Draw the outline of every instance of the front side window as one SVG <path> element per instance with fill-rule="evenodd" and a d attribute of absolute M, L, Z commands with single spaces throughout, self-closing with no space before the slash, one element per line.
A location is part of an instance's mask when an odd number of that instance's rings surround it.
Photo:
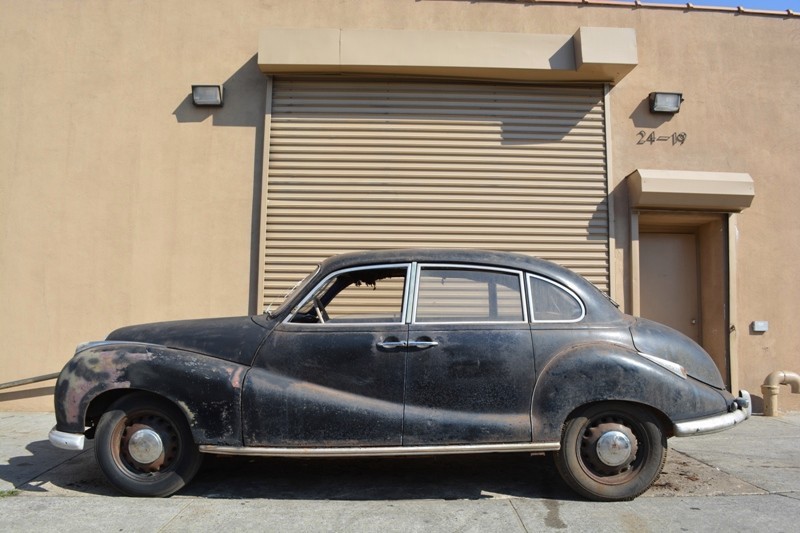
<path fill-rule="evenodd" d="M 408 269 L 408 265 L 394 265 L 390 266 L 350 269 L 330 276 L 307 297 L 289 321 L 295 323 L 341 324 L 364 323 L 398 323 L 403 321 L 403 308 L 405 285 Z"/>
<path fill-rule="evenodd" d="M 567 289 L 548 280 L 534 275 L 529 275 L 528 280 L 532 304 L 532 317 L 534 322 L 578 322 L 585 316 L 585 310 L 583 305 L 576 295 Z"/>
<path fill-rule="evenodd" d="M 445 266 L 425 266 L 420 269 L 415 317 L 414 321 L 420 323 L 504 322 L 520 322 L 525 320 L 522 301 L 521 280 L 519 273 L 491 270 L 473 269 Z"/>

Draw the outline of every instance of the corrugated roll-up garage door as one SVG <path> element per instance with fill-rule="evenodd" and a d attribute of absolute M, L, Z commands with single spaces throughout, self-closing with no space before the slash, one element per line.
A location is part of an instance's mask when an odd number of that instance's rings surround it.
<path fill-rule="evenodd" d="M 274 79 L 266 193 L 264 304 L 278 300 L 322 258 L 345 251 L 406 247 L 466 247 L 520 252 L 552 260 L 585 275 L 603 291 L 609 291 L 609 254 L 603 87 L 595 86 L 499 85 L 422 81 L 298 78 Z"/>

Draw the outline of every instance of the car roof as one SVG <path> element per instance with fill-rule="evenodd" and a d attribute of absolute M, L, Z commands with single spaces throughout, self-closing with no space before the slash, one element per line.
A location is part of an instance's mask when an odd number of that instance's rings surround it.
<path fill-rule="evenodd" d="M 407 249 L 393 249 L 345 253 L 330 257 L 321 263 L 320 267 L 322 271 L 327 272 L 343 268 L 376 264 L 384 264 L 414 262 L 436 263 L 456 263 L 509 268 L 534 272 L 566 282 L 576 278 L 583 280 L 580 276 L 566 268 L 549 261 L 520 253 L 470 249 L 446 248 L 409 248 Z"/>

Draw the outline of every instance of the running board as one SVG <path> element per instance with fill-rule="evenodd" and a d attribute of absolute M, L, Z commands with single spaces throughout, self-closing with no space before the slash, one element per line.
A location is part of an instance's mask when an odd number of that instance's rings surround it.
<path fill-rule="evenodd" d="M 473 445 L 408 446 L 370 447 L 291 448 L 283 447 L 246 447 L 203 445 L 198 446 L 201 453 L 225 455 L 288 457 L 340 457 L 377 456 L 409 456 L 432 455 L 492 453 L 535 452 L 557 451 L 561 448 L 558 442 L 548 443 L 483 444 Z"/>

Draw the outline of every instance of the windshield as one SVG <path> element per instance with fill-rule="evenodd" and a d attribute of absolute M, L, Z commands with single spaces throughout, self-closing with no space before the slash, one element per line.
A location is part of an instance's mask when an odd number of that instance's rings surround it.
<path fill-rule="evenodd" d="M 273 310 L 275 299 L 271 302 L 265 311 L 265 314 L 270 318 L 279 314 L 284 311 L 284 308 L 286 304 L 291 298 L 296 293 L 303 290 L 313 277 L 318 273 L 320 269 L 319 265 L 317 265 L 314 271 L 296 283 L 282 298 L 277 308 Z"/>

